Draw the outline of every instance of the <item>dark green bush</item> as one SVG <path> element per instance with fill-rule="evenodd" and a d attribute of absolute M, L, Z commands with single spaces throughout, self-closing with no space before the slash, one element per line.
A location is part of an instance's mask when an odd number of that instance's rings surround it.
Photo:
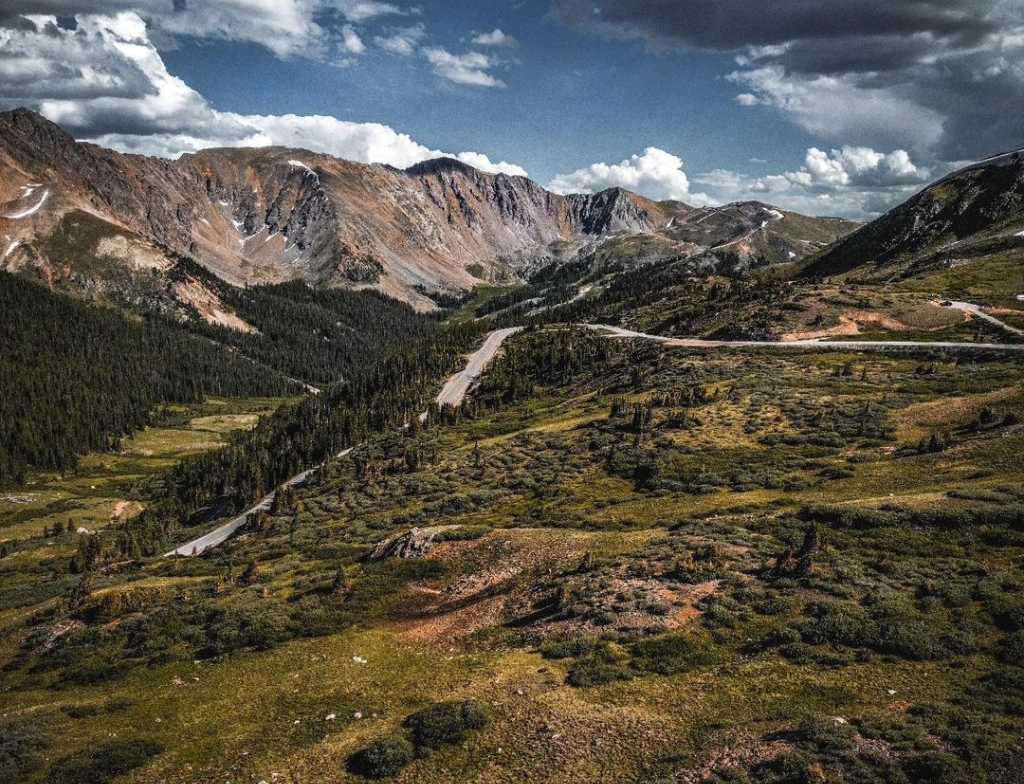
<path fill-rule="evenodd" d="M 350 756 L 347 761 L 347 766 L 350 772 L 372 779 L 390 778 L 395 775 L 404 767 L 415 759 L 415 750 L 411 742 L 404 735 L 394 734 L 376 740 L 363 749 Z"/>
<path fill-rule="evenodd" d="M 94 705 L 67 705 L 62 707 L 63 712 L 71 718 L 76 719 L 92 716 L 98 714 L 98 708 Z"/>
<path fill-rule="evenodd" d="M 972 779 L 968 776 L 964 763 L 956 757 L 950 754 L 942 752 L 930 752 L 912 757 L 905 762 L 904 769 L 908 777 L 916 784 L 967 784 Z"/>
<path fill-rule="evenodd" d="M 1001 662 L 1018 667 L 1024 667 L 1024 631 L 1018 631 L 1006 636 L 999 646 L 998 657 Z"/>
<path fill-rule="evenodd" d="M 601 644 L 594 638 L 581 638 L 579 639 L 559 639 L 546 641 L 539 647 L 539 652 L 544 658 L 557 660 L 582 656 L 594 651 Z"/>
<path fill-rule="evenodd" d="M 91 749 L 87 749 L 70 754 L 58 760 L 51 769 L 46 780 L 48 784 L 104 784 L 130 771 L 145 765 L 148 761 L 162 752 L 163 748 L 156 742 L 146 739 L 112 741 Z"/>
<path fill-rule="evenodd" d="M 606 684 L 619 680 L 630 680 L 633 676 L 633 672 L 606 646 L 597 648 L 587 655 L 575 661 L 568 671 L 566 682 L 570 685 L 576 687 L 583 687 Z"/>
<path fill-rule="evenodd" d="M 475 700 L 439 703 L 411 715 L 404 721 L 404 726 L 411 730 L 412 740 L 418 751 L 422 749 L 436 749 L 446 744 L 457 744 L 463 742 L 469 732 L 483 728 L 489 721 L 488 711 L 483 703 Z"/>
<path fill-rule="evenodd" d="M 771 760 L 757 765 L 753 770 L 755 780 L 761 784 L 819 784 L 822 780 L 818 773 L 812 771 L 811 762 L 806 756 L 797 752 L 788 752 L 780 755 Z"/>
<path fill-rule="evenodd" d="M 43 753 L 50 745 L 50 740 L 38 722 L 30 720 L 5 722 L 0 725 L 0 780 L 10 782 L 23 780 L 40 768 L 44 762 Z"/>
<path fill-rule="evenodd" d="M 693 670 L 721 662 L 723 657 L 708 637 L 692 634 L 676 634 L 637 642 L 631 646 L 632 666 L 639 671 L 669 675 Z"/>
<path fill-rule="evenodd" d="M 802 744 L 807 745 L 820 752 L 831 752 L 845 750 L 852 747 L 856 736 L 856 731 L 849 724 L 835 718 L 818 714 L 812 714 L 805 717 L 796 730 L 796 734 Z"/>

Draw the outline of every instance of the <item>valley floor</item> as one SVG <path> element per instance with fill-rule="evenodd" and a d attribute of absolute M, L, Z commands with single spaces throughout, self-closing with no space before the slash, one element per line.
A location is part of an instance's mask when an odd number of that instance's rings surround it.
<path fill-rule="evenodd" d="M 73 544 L 34 538 L 2 561 L 5 587 L 31 580 L 34 593 L 5 592 L 2 691 L 4 738 L 21 738 L 26 781 L 69 781 L 90 771 L 101 781 L 357 781 L 361 749 L 389 750 L 396 781 L 1013 781 L 1024 727 L 1024 598 L 1021 461 L 1024 444 L 1024 371 L 1015 353 L 925 348 L 895 353 L 783 348 L 705 350 L 607 338 L 564 328 L 513 335 L 466 404 L 402 431 L 382 434 L 328 465 L 233 538 L 199 557 L 111 564 L 94 574 L 82 597 L 81 577 L 60 572 Z M 454 701 L 486 719 L 428 748 L 412 714 Z"/>

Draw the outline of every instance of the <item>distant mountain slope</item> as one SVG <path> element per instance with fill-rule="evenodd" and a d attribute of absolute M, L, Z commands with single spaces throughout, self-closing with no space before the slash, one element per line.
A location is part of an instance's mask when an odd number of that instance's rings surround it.
<path fill-rule="evenodd" d="M 771 205 L 755 201 L 747 201 L 700 209 L 686 209 L 674 215 L 664 233 L 669 237 L 699 246 L 712 253 L 728 252 L 744 260 L 765 263 L 783 263 L 795 260 L 817 251 L 854 231 L 861 224 L 841 218 L 808 216 L 779 209 Z"/>
<path fill-rule="evenodd" d="M 169 252 L 191 257 L 234 285 L 302 279 L 327 284 L 372 285 L 389 294 L 427 306 L 421 291 L 466 288 L 486 280 L 513 279 L 532 267 L 614 233 L 651 231 L 667 219 L 657 204 L 618 188 L 592 195 L 559 196 L 524 178 L 487 174 L 452 160 L 428 161 L 402 172 L 389 166 L 358 164 L 311 152 L 276 148 L 208 150 L 172 161 L 124 154 L 77 142 L 49 121 L 25 109 L 0 114 L 0 266 L 11 269 L 28 263 L 47 269 L 47 274 L 70 274 L 69 265 L 54 261 L 47 248 L 56 233 L 67 246 L 68 232 L 62 222 L 70 212 L 88 215 L 106 226 L 82 237 L 75 253 L 118 269 L 158 276 Z"/>
<path fill-rule="evenodd" d="M 932 265 L 951 262 L 955 257 L 1005 250 L 1022 244 L 1020 232 L 1024 231 L 1024 151 L 1016 151 L 991 158 L 960 170 L 940 180 L 840 242 L 809 263 L 802 272 L 803 277 L 819 277 L 846 273 L 900 275 Z"/>

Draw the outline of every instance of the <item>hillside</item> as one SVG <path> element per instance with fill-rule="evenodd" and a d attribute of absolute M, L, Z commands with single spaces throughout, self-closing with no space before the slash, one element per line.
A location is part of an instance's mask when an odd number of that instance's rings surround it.
<path fill-rule="evenodd" d="M 605 339 L 581 330 L 550 329 L 513 337 L 468 404 L 403 430 L 397 412 L 358 434 L 358 448 L 252 519 L 234 538 L 196 558 L 145 557 L 190 537 L 165 509 L 92 535 L 33 531 L 14 504 L 0 520 L 19 540 L 5 540 L 1 681 L 9 708 L 1 732 L 16 775 L 27 781 L 363 781 L 384 776 L 398 782 L 619 781 L 726 782 L 1013 782 L 1020 758 L 1022 673 L 1019 456 L 1024 413 L 1019 362 L 1005 356 L 922 350 L 916 353 L 698 351 Z M 192 468 L 218 465 L 215 452 Z"/>
<path fill-rule="evenodd" d="M 926 188 L 907 201 L 850 235 L 808 262 L 801 274 L 805 277 L 852 274 L 862 278 L 906 278 L 923 271 L 966 263 L 973 259 L 1008 252 L 1019 255 L 1024 246 L 1024 152 L 1018 151 L 990 158 L 957 171 Z"/>
<path fill-rule="evenodd" d="M 49 291 L 7 273 L 0 273 L 0 428 L 0 487 L 23 482 L 29 467 L 66 472 L 74 471 L 81 456 L 91 451 L 117 451 L 123 439 L 151 422 L 157 404 L 199 402 L 209 396 L 234 397 L 297 395 L 302 387 L 267 368 L 160 320 L 138 322 L 108 308 L 96 308 Z"/>

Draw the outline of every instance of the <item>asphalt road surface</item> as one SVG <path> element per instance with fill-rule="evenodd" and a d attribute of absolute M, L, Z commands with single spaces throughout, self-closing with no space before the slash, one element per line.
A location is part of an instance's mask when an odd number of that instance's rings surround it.
<path fill-rule="evenodd" d="M 196 539 L 186 543 L 171 551 L 164 554 L 164 557 L 179 555 L 187 556 L 196 555 L 227 540 L 241 527 L 246 523 L 248 516 L 259 511 L 268 511 L 271 507 L 276 494 L 276 489 L 262 498 L 253 506 L 243 512 L 239 515 L 206 534 Z M 293 487 L 301 484 L 314 472 L 322 466 L 316 466 L 292 477 L 283 483 L 282 487 Z M 353 449 L 349 448 L 339 453 L 336 457 L 342 457 L 350 453 Z"/>
<path fill-rule="evenodd" d="M 992 316 L 981 309 L 981 307 L 973 303 L 960 301 L 946 301 L 950 303 L 944 306 L 956 308 L 988 321 L 1015 335 L 1024 335 L 1024 330 L 1009 325 Z"/>
<path fill-rule="evenodd" d="M 489 334 L 481 348 L 469 357 L 466 368 L 450 377 L 436 399 L 437 405 L 448 405 L 457 406 L 463 401 L 473 382 L 479 377 L 490 362 L 505 339 L 523 329 L 522 327 L 513 327 L 494 331 Z"/>

